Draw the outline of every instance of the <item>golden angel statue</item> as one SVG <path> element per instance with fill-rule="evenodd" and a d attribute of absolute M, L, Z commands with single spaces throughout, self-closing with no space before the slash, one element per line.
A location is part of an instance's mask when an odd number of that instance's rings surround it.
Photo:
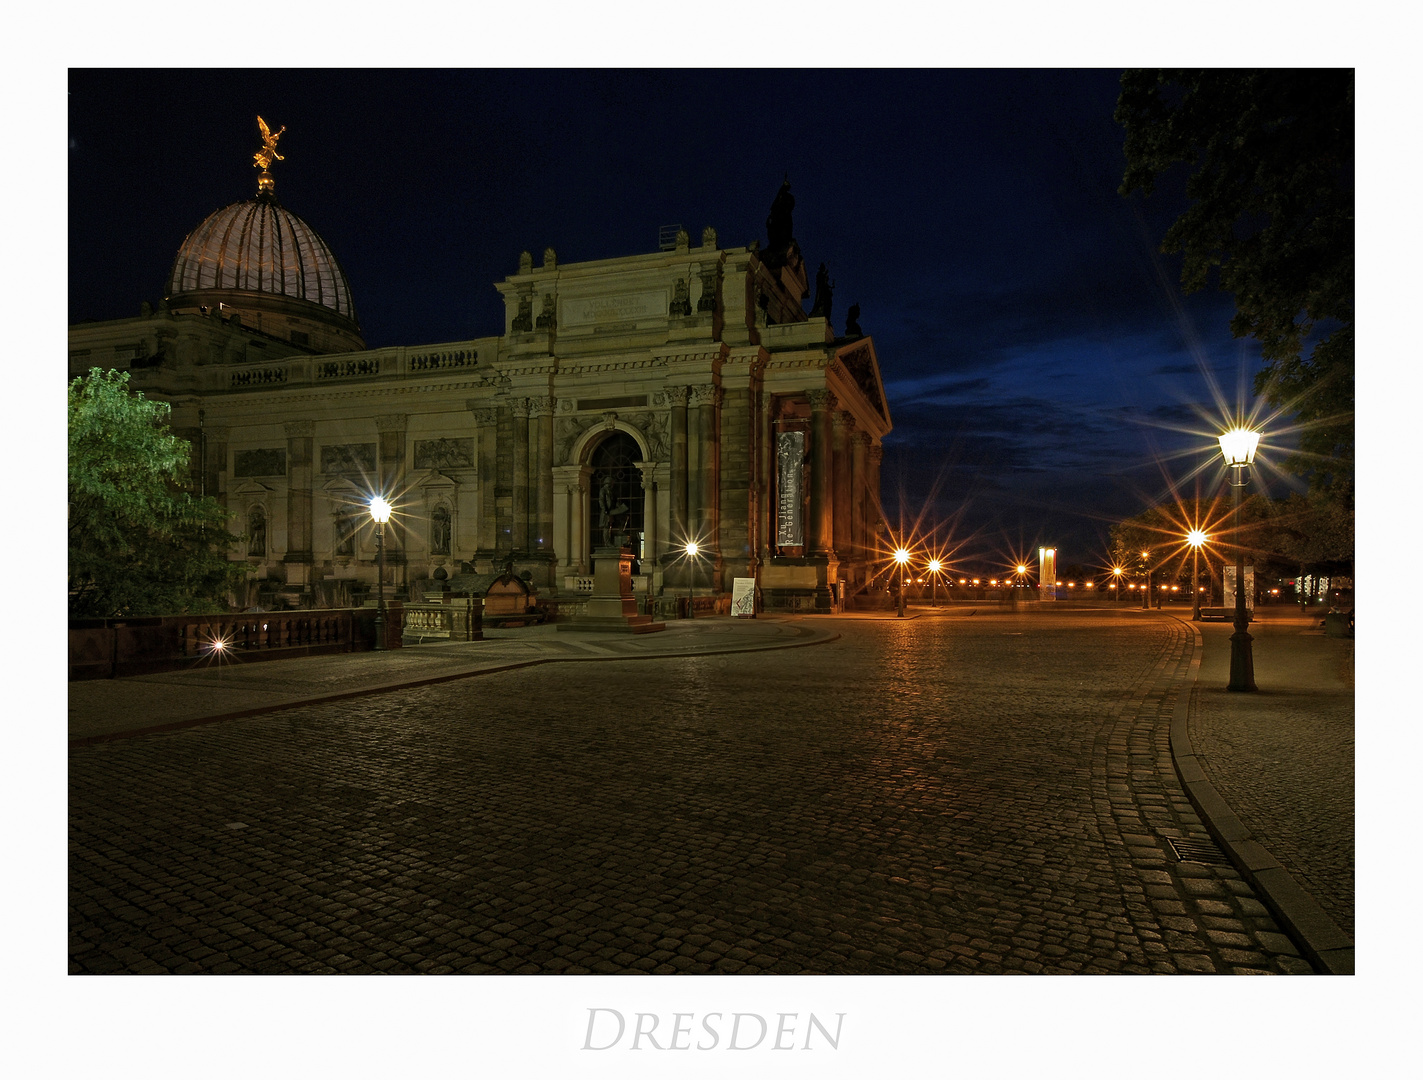
<path fill-rule="evenodd" d="M 285 125 L 274 134 L 270 130 L 266 122 L 259 115 L 257 119 L 264 143 L 264 148 L 254 154 L 254 167 L 260 167 L 265 172 L 269 167 L 273 160 L 284 160 L 283 156 L 277 153 L 277 140 L 285 130 Z"/>

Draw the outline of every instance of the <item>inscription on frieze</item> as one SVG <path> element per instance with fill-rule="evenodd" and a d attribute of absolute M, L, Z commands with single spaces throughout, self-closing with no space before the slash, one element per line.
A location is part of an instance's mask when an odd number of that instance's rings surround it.
<path fill-rule="evenodd" d="M 286 450 L 282 448 L 263 448 L 236 451 L 234 455 L 234 476 L 239 478 L 246 477 L 281 476 L 286 474 Z"/>
<path fill-rule="evenodd" d="M 656 317 L 666 318 L 669 299 L 667 291 L 661 289 L 642 292 L 590 298 L 559 298 L 559 322 L 564 328 L 621 324 Z"/>

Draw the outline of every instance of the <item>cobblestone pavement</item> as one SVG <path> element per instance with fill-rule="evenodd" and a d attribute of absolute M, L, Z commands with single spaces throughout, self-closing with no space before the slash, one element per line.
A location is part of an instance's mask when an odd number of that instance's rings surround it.
<path fill-rule="evenodd" d="M 1158 612 L 1085 610 L 872 621 L 835 620 L 840 640 L 810 648 L 725 656 L 549 665 L 70 750 L 71 971 L 76 972 L 739 972 L 743 973 L 1306 972 L 1310 969 L 1232 868 L 1176 861 L 1167 837 L 1207 837 L 1174 779 L 1166 731 L 1195 646 L 1190 627 Z"/>
<path fill-rule="evenodd" d="M 1354 732 L 1353 639 L 1325 638 L 1317 617 L 1301 617 L 1294 608 L 1263 608 L 1252 628 L 1257 694 L 1233 694 L 1223 689 L 1229 678 L 1229 624 L 1203 624 L 1204 654 L 1199 680 L 1191 701 L 1190 738 L 1208 779 L 1253 834 L 1349 936 L 1354 934 L 1355 869 L 1354 810 L 1355 749 Z"/>

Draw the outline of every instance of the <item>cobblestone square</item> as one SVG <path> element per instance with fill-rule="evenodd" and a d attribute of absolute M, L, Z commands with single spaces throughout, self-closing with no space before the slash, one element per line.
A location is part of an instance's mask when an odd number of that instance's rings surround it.
<path fill-rule="evenodd" d="M 1154 613 L 1099 611 L 952 613 L 902 620 L 836 620 L 839 640 L 813 647 L 743 654 L 549 664 L 72 749 L 70 763 L 70 971 L 85 972 L 839 973 L 1300 972 L 1310 968 L 1233 868 L 1177 861 L 1168 838 L 1209 839 L 1174 775 L 1166 731 L 1194 649 L 1190 625 Z"/>

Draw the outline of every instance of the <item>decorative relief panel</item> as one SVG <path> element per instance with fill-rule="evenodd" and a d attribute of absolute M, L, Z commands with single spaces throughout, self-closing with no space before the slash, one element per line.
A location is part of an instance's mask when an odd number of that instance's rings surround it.
<path fill-rule="evenodd" d="M 428 440 L 416 440 L 414 444 L 414 468 L 421 469 L 469 468 L 474 466 L 474 440 L 470 438 L 441 438 Z"/>
<path fill-rule="evenodd" d="M 356 472 L 373 473 L 376 468 L 376 447 L 374 443 L 325 445 L 321 447 L 321 472 L 326 473 L 341 473 Z"/>
<path fill-rule="evenodd" d="M 258 449 L 236 451 L 234 455 L 234 477 L 282 476 L 286 474 L 286 452 L 284 448 L 264 448 Z"/>

